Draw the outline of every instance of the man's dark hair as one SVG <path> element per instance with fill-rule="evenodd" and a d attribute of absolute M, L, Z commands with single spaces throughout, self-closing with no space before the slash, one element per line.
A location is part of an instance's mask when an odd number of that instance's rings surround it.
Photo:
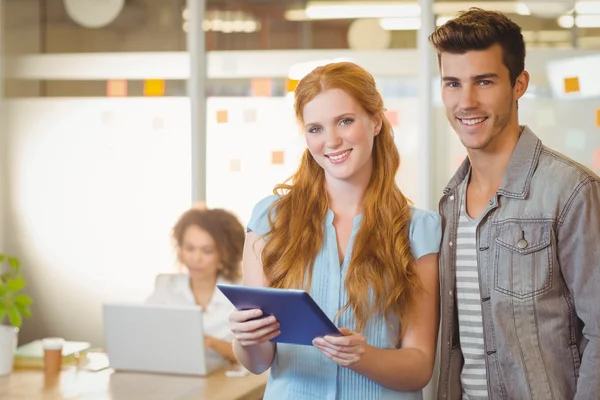
<path fill-rule="evenodd" d="M 517 78 L 524 69 L 526 49 L 523 37 L 519 26 L 502 13 L 475 8 L 470 8 L 469 10 L 461 12 L 453 19 L 440 26 L 430 35 L 429 40 L 437 52 L 439 65 L 441 62 L 441 54 L 445 52 L 452 54 L 462 54 L 474 50 L 485 50 L 498 43 L 502 47 L 503 57 L 503 63 L 509 70 L 511 85 L 515 84 Z"/>

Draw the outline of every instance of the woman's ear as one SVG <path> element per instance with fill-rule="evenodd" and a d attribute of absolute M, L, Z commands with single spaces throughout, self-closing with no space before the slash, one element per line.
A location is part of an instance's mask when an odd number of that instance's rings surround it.
<path fill-rule="evenodd" d="M 384 119 L 380 116 L 376 116 L 373 120 L 374 124 L 374 136 L 377 136 L 380 132 L 382 128 L 383 120 Z"/>

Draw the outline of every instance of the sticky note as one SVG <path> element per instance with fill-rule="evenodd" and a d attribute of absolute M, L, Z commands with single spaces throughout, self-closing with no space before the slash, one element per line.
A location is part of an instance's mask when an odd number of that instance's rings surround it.
<path fill-rule="evenodd" d="M 389 110 L 385 112 L 385 115 L 388 120 L 392 126 L 393 127 L 398 126 L 399 120 L 397 111 L 389 111 Z"/>
<path fill-rule="evenodd" d="M 255 109 L 245 109 L 243 115 L 243 121 L 246 123 L 252 123 L 256 122 L 257 118 L 257 110 Z"/>
<path fill-rule="evenodd" d="M 217 124 L 218 123 L 227 123 L 228 121 L 228 111 L 226 110 L 218 110 L 216 113 Z"/>
<path fill-rule="evenodd" d="M 237 172 L 241 171 L 241 160 L 239 159 L 231 159 L 230 162 L 230 171 L 233 172 Z"/>
<path fill-rule="evenodd" d="M 267 78 L 255 78 L 251 80 L 251 87 L 253 96 L 258 97 L 268 97 L 272 95 L 272 83 L 271 79 Z"/>
<path fill-rule="evenodd" d="M 127 96 L 127 80 L 108 80 L 106 89 L 108 97 L 122 97 Z"/>
<path fill-rule="evenodd" d="M 271 155 L 271 163 L 275 165 L 284 163 L 284 151 L 273 151 Z"/>
<path fill-rule="evenodd" d="M 299 80 L 287 79 L 286 82 L 286 92 L 294 92 L 299 82 Z"/>
<path fill-rule="evenodd" d="M 160 79 L 150 79 L 144 81 L 144 96 L 163 96 L 165 92 L 165 81 Z"/>
<path fill-rule="evenodd" d="M 584 131 L 578 130 L 572 130 L 567 132 L 565 139 L 565 146 L 569 148 L 581 150 L 585 148 L 586 140 L 586 135 Z"/>
<path fill-rule="evenodd" d="M 564 89 L 566 93 L 577 92 L 579 92 L 580 88 L 579 79 L 578 77 L 572 77 L 568 78 L 564 78 Z"/>
<path fill-rule="evenodd" d="M 599 127 L 600 127 L 600 110 L 599 108 L 596 112 L 596 126 Z"/>
<path fill-rule="evenodd" d="M 596 149 L 594 150 L 593 163 L 593 169 L 596 170 L 600 170 L 600 149 Z"/>

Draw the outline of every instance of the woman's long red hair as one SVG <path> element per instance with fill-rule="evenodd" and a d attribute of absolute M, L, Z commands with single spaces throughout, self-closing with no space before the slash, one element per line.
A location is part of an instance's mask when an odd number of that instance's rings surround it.
<path fill-rule="evenodd" d="M 394 141 L 392 128 L 384 113 L 383 101 L 372 76 L 362 68 L 352 63 L 344 62 L 318 67 L 300 81 L 295 91 L 295 114 L 301 122 L 305 105 L 323 91 L 334 88 L 343 90 L 362 106 L 371 117 L 382 118 L 382 130 L 375 136 L 373 150 L 373 172 L 363 200 L 363 218 L 355 239 L 345 284 L 350 301 L 339 311 L 338 316 L 348 308 L 353 312 L 357 323 L 356 330 L 361 331 L 373 315 L 384 316 L 390 325 L 400 324 L 399 338 L 401 338 L 414 303 L 414 293 L 420 286 L 409 242 L 411 214 L 408 201 L 395 183 L 395 177 L 400 165 L 400 157 Z M 273 218 L 269 220 L 271 231 L 265 236 L 266 242 L 262 252 L 263 269 L 270 286 L 280 288 L 303 288 L 310 291 L 314 261 L 324 242 L 324 223 L 328 207 L 328 196 L 325 189 L 324 172 L 307 149 L 296 173 L 287 181 L 275 187 L 274 193 L 281 197 L 271 207 Z"/>

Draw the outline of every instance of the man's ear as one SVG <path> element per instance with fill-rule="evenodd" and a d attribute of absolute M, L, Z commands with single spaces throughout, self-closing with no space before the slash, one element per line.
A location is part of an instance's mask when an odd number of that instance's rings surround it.
<path fill-rule="evenodd" d="M 513 89 L 515 100 L 519 100 L 525 93 L 527 90 L 530 80 L 530 76 L 527 71 L 523 70 L 521 73 L 517 78 Z"/>

